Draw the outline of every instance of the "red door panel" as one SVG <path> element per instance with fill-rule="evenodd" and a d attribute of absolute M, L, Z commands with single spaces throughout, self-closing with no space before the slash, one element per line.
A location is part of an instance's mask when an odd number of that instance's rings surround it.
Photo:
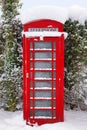
<path fill-rule="evenodd" d="M 63 36 L 62 36 L 59 38 L 54 37 L 56 38 L 49 37 L 44 38 L 41 42 L 39 38 L 34 38 L 26 39 L 25 46 L 25 54 L 26 52 L 24 66 L 26 66 L 25 68 L 25 72 L 23 73 L 27 73 L 23 76 L 25 76 L 24 82 L 26 82 L 25 85 L 27 87 L 23 88 L 25 89 L 24 99 L 25 117 L 27 121 L 27 124 L 29 121 L 32 125 L 33 124 L 37 122 L 40 126 L 40 124 L 56 122 L 61 121 L 63 121 L 63 87 L 60 86 L 63 85 L 63 62 L 63 58 L 64 48 L 63 48 L 61 43 L 63 40 Z M 62 113 L 62 118 L 61 116 Z M 60 49 L 61 47 L 61 51 Z"/>

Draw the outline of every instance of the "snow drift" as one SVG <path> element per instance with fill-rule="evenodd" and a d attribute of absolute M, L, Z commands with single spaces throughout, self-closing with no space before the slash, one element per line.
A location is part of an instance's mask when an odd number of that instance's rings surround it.
<path fill-rule="evenodd" d="M 82 24 L 84 24 L 84 21 L 87 20 L 87 9 L 85 8 L 83 8 L 79 6 L 74 6 L 66 8 L 59 7 L 55 6 L 38 6 L 40 7 L 29 8 L 31 9 L 27 10 L 26 11 L 21 13 L 21 19 L 23 24 L 27 23 L 27 22 L 39 19 L 50 19 L 62 22 L 63 23 L 70 18 L 73 20 L 77 20 Z"/>
<path fill-rule="evenodd" d="M 2 110 L 0 110 L 0 130 L 87 130 L 87 112 L 75 111 L 65 111 L 65 120 L 64 122 L 49 124 L 43 124 L 45 125 L 30 127 L 32 126 L 27 126 L 24 120 L 23 121 L 22 113 L 21 111 L 17 112 L 6 112 Z"/>

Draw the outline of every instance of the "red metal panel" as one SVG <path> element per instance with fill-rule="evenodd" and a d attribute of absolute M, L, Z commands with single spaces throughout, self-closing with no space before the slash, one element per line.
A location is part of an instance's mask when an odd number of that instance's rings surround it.
<path fill-rule="evenodd" d="M 48 19 L 40 19 L 42 20 L 37 20 L 24 24 L 24 30 L 25 32 L 28 31 L 29 28 L 50 28 L 48 27 L 54 28 L 58 28 L 58 31 L 61 32 L 63 31 L 63 24 L 57 21 Z"/>
<path fill-rule="evenodd" d="M 26 117 L 26 112 L 25 101 L 26 103 L 25 94 L 25 35 L 23 35 L 23 40 L 22 38 L 23 42 L 23 60 L 22 58 L 23 62 L 22 64 L 23 76 L 23 117 L 25 121 Z"/>
<path fill-rule="evenodd" d="M 29 81 L 30 77 L 29 79 L 30 75 L 30 72 L 29 74 L 30 68 L 30 64 L 29 59 L 30 55 L 30 51 L 29 47 L 30 49 L 29 39 L 26 38 L 26 53 L 25 51 L 26 55 L 26 71 L 25 69 L 26 75 L 26 101 L 27 99 L 26 104 L 26 113 L 27 111 L 26 116 L 26 124 L 28 122 L 29 116 L 30 116 L 28 112 L 30 107 L 29 100 L 30 88 L 29 90 L 30 79 Z"/>
<path fill-rule="evenodd" d="M 57 113 L 59 121 L 63 121 L 64 119 L 64 96 L 63 98 L 64 94 L 64 89 L 63 91 L 64 87 L 64 47 L 63 43 L 64 45 L 63 38 L 65 36 L 62 35 L 59 39 L 58 37 L 58 42 L 57 46 L 58 50 L 56 51 L 58 51 L 57 56 L 57 87 L 58 85 L 57 90 L 58 88 L 57 93 L 58 91 L 57 98 L 57 111 L 58 109 Z"/>
<path fill-rule="evenodd" d="M 26 77 L 27 65 L 27 52 L 26 54 L 27 50 L 26 43 L 26 39 L 24 35 L 23 38 L 23 103 L 24 101 L 23 106 L 24 115 L 23 116 L 25 120 L 27 116 L 27 97 L 26 99 L 27 95 L 27 81 Z"/>
<path fill-rule="evenodd" d="M 25 36 L 23 37 L 24 44 L 23 44 L 23 88 L 24 90 L 23 90 L 23 100 L 24 100 L 23 107 L 24 108 L 24 119 L 26 119 L 27 121 L 28 97 L 27 96 L 28 96 L 28 88 L 27 87 L 28 87 L 28 62 L 30 61 L 28 60 L 28 55 L 30 54 L 28 52 L 29 49 L 28 48 L 29 48 L 27 44 L 28 43 L 28 39 L 25 38 Z M 27 48 L 28 47 L 28 48 Z"/>

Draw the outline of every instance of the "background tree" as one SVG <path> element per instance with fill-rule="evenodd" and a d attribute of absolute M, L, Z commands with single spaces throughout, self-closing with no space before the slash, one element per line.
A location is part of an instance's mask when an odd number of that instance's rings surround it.
<path fill-rule="evenodd" d="M 79 22 L 77 21 L 73 21 L 70 19 L 66 21 L 65 26 L 65 31 L 68 32 L 68 36 L 65 42 L 65 101 L 66 105 L 70 107 L 71 109 L 78 108 L 85 109 L 86 106 L 83 107 L 84 103 L 85 93 L 83 85 L 83 71 L 85 60 L 85 59 L 87 56 L 87 49 L 85 52 L 85 46 L 87 42 L 86 36 L 87 30 L 86 30 L 84 25 L 79 24 Z"/>
<path fill-rule="evenodd" d="M 2 76 L 4 72 L 4 52 L 3 54 L 4 50 L 4 43 L 2 35 L 3 33 L 2 26 L 0 26 L 0 108 L 2 105 L 2 85 L 1 84 L 2 80 Z"/>
<path fill-rule="evenodd" d="M 20 21 L 19 21 L 17 17 L 19 14 L 19 10 L 21 7 L 21 3 L 20 5 L 19 0 L 1 0 L 2 16 L 3 37 L 5 47 L 4 52 L 4 73 L 2 85 L 3 90 L 2 91 L 3 101 L 3 105 L 4 109 L 8 110 L 13 111 L 17 109 L 17 103 L 19 100 L 18 93 L 21 96 L 19 92 L 20 90 L 21 92 L 21 62 L 19 57 L 21 56 L 21 37 L 22 25 Z"/>

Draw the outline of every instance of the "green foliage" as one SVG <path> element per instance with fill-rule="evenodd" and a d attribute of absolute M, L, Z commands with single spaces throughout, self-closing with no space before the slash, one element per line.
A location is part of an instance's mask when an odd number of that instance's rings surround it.
<path fill-rule="evenodd" d="M 2 104 L 3 104 L 2 107 L 3 108 L 6 110 L 10 111 L 14 111 L 20 109 L 20 107 L 19 106 L 21 101 L 22 95 L 21 96 L 22 92 L 21 85 L 22 87 L 21 81 L 21 77 L 22 73 L 19 68 L 17 68 L 13 70 L 11 74 L 11 77 L 8 77 L 8 78 L 4 76 L 4 77 L 1 83 L 1 88 L 2 94 L 1 92 Z"/>
<path fill-rule="evenodd" d="M 4 59 L 3 61 L 4 57 L 3 55 L 4 49 L 4 45 L 2 35 L 3 31 L 1 26 L 0 31 L 0 78 L 3 72 L 4 68 L 3 65 L 4 67 Z"/>
<path fill-rule="evenodd" d="M 7 80 L 3 82 L 3 86 L 5 86 L 5 91 L 2 93 L 4 94 L 3 97 L 8 97 L 5 103 L 4 102 L 4 106 L 5 110 L 14 111 L 16 107 L 16 95 L 15 94 L 16 90 L 15 85 L 13 81 L 8 79 L 9 80 Z"/>
<path fill-rule="evenodd" d="M 65 42 L 65 67 L 67 68 L 66 71 L 66 78 L 65 76 L 66 80 L 65 79 L 66 83 L 66 86 L 68 86 L 70 90 L 75 83 L 76 81 L 77 83 L 77 78 L 75 77 L 78 77 L 80 68 L 81 67 L 83 58 L 82 59 L 84 45 L 82 36 L 80 34 L 82 30 L 80 30 L 80 28 L 82 29 L 79 24 L 78 21 L 71 22 L 73 21 L 69 20 L 70 21 L 66 21 L 65 26 L 65 31 L 69 32 L 68 33 L 68 36 Z"/>
<path fill-rule="evenodd" d="M 65 41 L 65 102 L 69 104 L 72 109 L 72 105 L 73 107 L 73 108 L 79 104 L 79 99 L 83 100 L 84 96 L 83 91 L 82 93 L 83 89 L 83 86 L 81 85 L 83 80 L 83 74 L 82 76 L 83 66 L 85 66 L 86 61 L 85 60 L 87 56 L 87 51 L 85 51 L 85 47 L 87 42 L 87 37 L 86 35 L 87 31 L 84 25 L 79 24 L 79 22 L 77 21 L 73 21 L 70 19 L 66 21 L 64 30 L 67 32 L 68 32 L 68 36 L 66 40 Z M 68 98 L 68 103 L 67 101 Z M 73 102 L 74 100 L 74 104 Z"/>
<path fill-rule="evenodd" d="M 86 20 L 85 25 L 84 38 L 84 45 L 85 43 L 84 48 L 84 65 L 87 66 L 87 22 Z"/>
<path fill-rule="evenodd" d="M 19 4 L 19 0 L 2 0 L 1 3 L 2 9 L 3 15 L 2 13 L 3 20 L 5 20 L 11 23 L 13 19 L 14 20 L 15 19 L 17 15 L 19 15 L 18 9 L 19 10 L 21 8 L 22 4 Z"/>
<path fill-rule="evenodd" d="M 19 11 L 18 11 L 21 7 L 21 3 L 20 5 L 19 0 L 3 0 L 1 1 L 2 17 L 3 21 L 2 22 L 3 36 L 2 34 L 5 48 L 4 46 L 4 77 L 2 82 L 3 90 L 4 90 L 2 96 L 3 94 L 4 100 L 4 106 L 3 104 L 4 109 L 12 111 L 16 110 L 17 100 L 18 102 L 18 97 L 16 93 L 18 92 L 20 87 L 21 87 L 21 78 L 22 78 L 20 74 L 19 76 L 19 71 L 21 75 L 21 62 L 18 59 L 21 53 L 17 50 L 21 47 L 18 46 L 21 46 L 21 36 L 22 26 L 21 22 L 17 19 L 17 15 L 19 15 Z M 19 78 L 20 80 L 20 81 L 18 80 Z"/>

